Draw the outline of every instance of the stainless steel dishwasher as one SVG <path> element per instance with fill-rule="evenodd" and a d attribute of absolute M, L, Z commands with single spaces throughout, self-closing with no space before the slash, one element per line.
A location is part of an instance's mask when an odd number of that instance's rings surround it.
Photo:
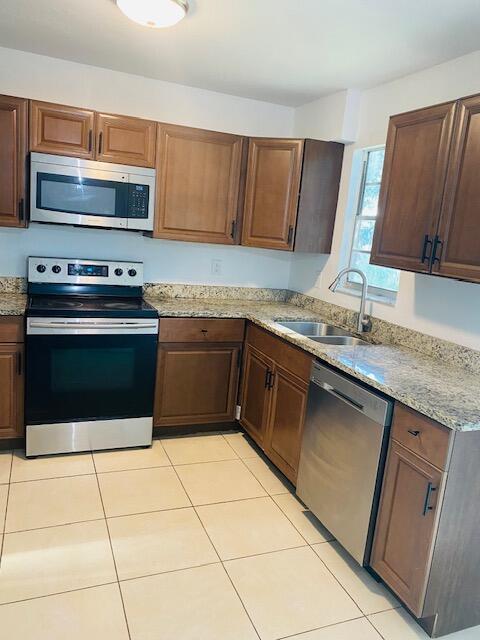
<path fill-rule="evenodd" d="M 368 564 L 382 478 L 392 414 L 393 402 L 317 362 L 313 365 L 309 391 L 305 426 L 302 444 L 296 492 L 298 496 L 349 553 L 362 565 Z"/>

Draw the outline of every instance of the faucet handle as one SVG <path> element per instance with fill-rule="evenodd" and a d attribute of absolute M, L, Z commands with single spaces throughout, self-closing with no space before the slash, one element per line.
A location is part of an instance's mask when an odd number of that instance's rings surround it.
<path fill-rule="evenodd" d="M 362 323 L 362 332 L 366 333 L 371 331 L 372 327 L 372 321 L 370 317 L 365 315 L 362 320 L 361 325 Z"/>

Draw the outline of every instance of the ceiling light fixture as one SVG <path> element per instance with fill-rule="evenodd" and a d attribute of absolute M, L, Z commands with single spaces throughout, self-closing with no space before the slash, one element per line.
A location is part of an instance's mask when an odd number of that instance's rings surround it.
<path fill-rule="evenodd" d="M 162 28 L 172 26 L 179 22 L 186 14 L 188 10 L 188 0 L 116 0 L 117 5 L 122 12 L 131 20 L 145 26 L 153 28 Z"/>

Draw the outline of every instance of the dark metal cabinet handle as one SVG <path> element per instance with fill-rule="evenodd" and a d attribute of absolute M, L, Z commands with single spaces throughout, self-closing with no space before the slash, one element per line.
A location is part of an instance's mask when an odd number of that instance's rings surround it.
<path fill-rule="evenodd" d="M 266 370 L 265 379 L 265 383 L 264 385 L 267 390 L 269 388 L 269 384 L 271 373 L 272 372 L 268 369 Z"/>
<path fill-rule="evenodd" d="M 234 219 L 231 224 L 231 232 L 230 234 L 232 239 L 235 239 L 236 226 L 236 222 Z"/>
<path fill-rule="evenodd" d="M 434 240 L 432 252 L 432 263 L 431 261 L 432 267 L 436 263 L 440 263 L 440 262 L 442 258 L 444 242 L 440 239 L 438 235 L 436 235 Z M 437 251 L 440 246 L 440 253 L 438 257 L 437 256 Z"/>
<path fill-rule="evenodd" d="M 287 244 L 291 244 L 293 237 L 293 233 L 294 229 L 293 226 L 290 226 L 288 231 Z"/>
<path fill-rule="evenodd" d="M 419 430 L 408 429 L 408 433 L 415 437 L 419 436 L 420 432 Z"/>
<path fill-rule="evenodd" d="M 205 334 L 204 335 L 208 333 L 208 330 L 206 329 L 201 329 L 201 333 Z"/>
<path fill-rule="evenodd" d="M 268 388 L 270 390 L 273 388 L 275 379 L 275 373 L 271 372 L 270 371 L 270 376 Z"/>
<path fill-rule="evenodd" d="M 424 237 L 424 241 L 423 245 L 421 261 L 423 265 L 426 261 L 429 265 L 432 255 L 432 247 L 433 243 L 428 234 L 427 233 Z M 430 248 L 430 252 L 431 253 L 427 254 L 427 250 L 429 246 Z"/>
<path fill-rule="evenodd" d="M 93 133 L 92 129 L 89 130 L 88 139 L 88 151 L 90 152 L 92 151 L 93 139 Z"/>
<path fill-rule="evenodd" d="M 436 491 L 436 489 L 430 481 L 427 486 L 427 488 L 424 505 L 423 512 L 422 516 L 426 516 L 428 512 L 433 510 L 433 506 L 430 506 L 430 498 L 432 493 Z"/>
<path fill-rule="evenodd" d="M 103 149 L 103 134 L 102 130 L 99 134 L 99 140 L 98 149 L 98 153 L 101 154 Z"/>
<path fill-rule="evenodd" d="M 19 220 L 23 222 L 24 220 L 25 213 L 24 208 L 24 200 L 22 197 L 19 201 L 18 208 L 18 212 Z"/>

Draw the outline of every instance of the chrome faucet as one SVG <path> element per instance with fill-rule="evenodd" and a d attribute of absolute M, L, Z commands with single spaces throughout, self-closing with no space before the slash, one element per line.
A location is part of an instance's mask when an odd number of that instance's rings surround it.
<path fill-rule="evenodd" d="M 365 313 L 366 298 L 368 287 L 368 282 L 364 272 L 355 268 L 343 268 L 338 274 L 335 279 L 328 288 L 334 293 L 342 277 L 348 273 L 355 273 L 359 275 L 362 281 L 362 288 L 360 308 L 358 317 L 357 330 L 360 333 L 371 331 L 372 324 L 370 318 Z"/>

